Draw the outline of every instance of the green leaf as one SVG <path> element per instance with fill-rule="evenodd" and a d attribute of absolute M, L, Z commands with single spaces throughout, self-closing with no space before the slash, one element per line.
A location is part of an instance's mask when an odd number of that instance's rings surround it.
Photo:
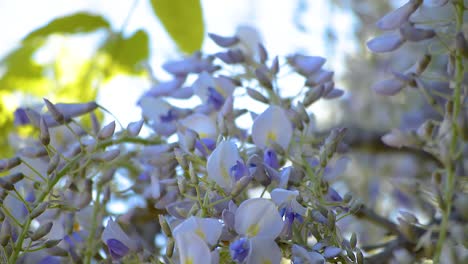
<path fill-rule="evenodd" d="M 143 70 L 142 63 L 148 59 L 150 54 L 149 41 L 149 35 L 143 30 L 138 30 L 132 35 L 126 38 L 120 34 L 113 38 L 110 38 L 103 46 L 101 50 L 109 56 L 113 67 L 117 67 L 120 70 L 132 74 L 138 74 Z"/>
<path fill-rule="evenodd" d="M 191 53 L 200 49 L 204 38 L 204 26 L 201 5 L 199 0 L 151 0 L 152 7 L 156 15 L 162 23 L 166 30 L 182 51 L 187 53 Z"/>
<path fill-rule="evenodd" d="M 79 12 L 74 14 L 54 19 L 46 25 L 33 31 L 24 38 L 25 41 L 38 37 L 46 37 L 52 34 L 65 34 L 86 33 L 98 30 L 103 28 L 108 29 L 110 28 L 110 23 L 106 19 L 101 16 L 88 13 L 84 12 Z"/>

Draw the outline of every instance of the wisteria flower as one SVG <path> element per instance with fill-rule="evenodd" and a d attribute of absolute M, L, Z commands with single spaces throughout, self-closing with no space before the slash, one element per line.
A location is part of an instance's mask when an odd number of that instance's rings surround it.
<path fill-rule="evenodd" d="M 222 226 L 221 222 L 217 219 L 211 218 L 206 218 L 196 217 L 192 216 L 185 220 L 176 227 L 173 232 L 175 236 L 181 233 L 191 232 L 196 234 L 202 239 L 209 245 L 212 246 L 216 244 L 221 234 L 222 230 Z"/>
<path fill-rule="evenodd" d="M 296 199 L 300 192 L 296 190 L 294 191 L 277 188 L 271 192 L 271 198 L 273 202 L 277 205 L 280 210 L 280 214 L 284 217 L 285 224 L 283 232 L 286 237 L 290 237 L 292 232 L 291 226 L 295 220 L 302 222 L 304 216 L 306 212 L 306 208 L 299 204 Z"/>
<path fill-rule="evenodd" d="M 237 170 L 238 162 L 242 160 L 239 154 L 236 144 L 232 141 L 221 141 L 215 149 L 208 158 L 207 165 L 208 178 L 214 181 L 221 187 L 227 191 L 232 190 L 233 186 L 236 181 Z"/>
<path fill-rule="evenodd" d="M 119 260 L 127 255 L 132 251 L 137 251 L 137 246 L 136 242 L 129 237 L 121 228 L 118 223 L 113 220 L 114 219 L 109 219 L 101 237 L 102 241 L 107 245 L 109 252 L 113 259 Z"/>
<path fill-rule="evenodd" d="M 275 143 L 282 147 L 285 151 L 287 149 L 289 144 L 292 137 L 293 130 L 291 121 L 288 118 L 285 112 L 281 107 L 272 105 L 268 108 L 261 114 L 256 118 L 253 124 L 252 129 L 252 139 L 256 146 L 262 149 L 267 148 L 271 148 L 273 143 Z"/>

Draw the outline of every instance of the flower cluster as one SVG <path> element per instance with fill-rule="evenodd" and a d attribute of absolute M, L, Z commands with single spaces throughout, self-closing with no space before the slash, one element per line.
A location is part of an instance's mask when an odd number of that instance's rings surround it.
<path fill-rule="evenodd" d="M 403 72 L 393 72 L 391 78 L 378 83 L 373 88 L 379 94 L 395 95 L 407 87 L 417 88 L 440 115 L 439 120 L 426 120 L 415 130 L 395 129 L 381 139 L 389 146 L 418 148 L 431 155 L 439 165 L 434 172 L 434 185 L 438 207 L 433 204 L 426 207 L 434 212 L 428 224 L 421 224 L 417 216 L 409 212 L 402 212 L 395 223 L 379 215 L 349 193 L 341 194 L 333 187 L 334 180 L 344 171 L 348 160 L 343 153 L 346 128 L 338 127 L 325 132 L 317 130 L 314 116 L 309 107 L 319 100 L 339 98 L 345 92 L 334 85 L 334 72 L 324 68 L 326 61 L 323 57 L 294 54 L 283 57 L 271 57 L 254 28 L 240 26 L 234 36 L 208 35 L 220 49 L 214 55 L 197 52 L 180 60 L 166 62 L 162 67 L 172 78 L 155 84 L 139 100 L 138 105 L 142 111 L 142 119 L 123 127 L 117 122 L 101 125 L 98 115 L 104 108 L 94 102 L 75 104 L 53 103 L 44 98 L 44 108 L 19 108 L 15 113 L 18 126 L 28 124 L 37 128 L 39 140 L 31 141 L 12 158 L 0 160 L 0 172 L 8 174 L 0 179 L 0 259 L 7 263 L 151 263 L 199 264 L 204 263 L 281 263 L 287 259 L 295 263 L 381 263 L 390 260 L 408 263 L 414 258 L 451 258 L 453 262 L 462 261 L 464 244 L 463 231 L 467 220 L 466 205 L 468 195 L 455 185 L 466 167 L 466 112 L 463 65 L 467 45 L 462 31 L 464 7 L 462 1 L 410 1 L 377 21 L 378 28 L 393 32 L 369 41 L 368 48 L 375 52 L 391 52 L 409 41 L 424 45 L 447 39 L 455 40 L 449 55 L 444 84 L 431 82 L 427 73 L 438 56 L 429 49 L 411 68 Z M 371 221 L 388 231 L 385 242 L 375 246 L 358 244 L 357 235 L 342 223 L 351 217 Z M 455 7 L 457 32 L 450 32 L 447 25 L 423 26 L 423 22 L 414 18 L 425 4 L 444 9 L 449 3 Z M 303 80 L 301 87 L 288 87 L 281 80 L 284 72 Z M 290 88 L 299 88 L 300 92 L 291 98 L 283 92 Z M 112 205 L 123 201 L 125 209 L 118 213 L 112 210 Z M 146 137 L 138 135 L 143 127 L 147 130 Z M 417 252 L 414 256 L 407 257 L 407 252 Z M 381 253 L 372 252 L 377 248 L 383 248 Z"/>

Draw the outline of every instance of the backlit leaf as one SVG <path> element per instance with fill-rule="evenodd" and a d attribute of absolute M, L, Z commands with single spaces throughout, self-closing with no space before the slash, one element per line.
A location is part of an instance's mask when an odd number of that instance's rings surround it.
<path fill-rule="evenodd" d="M 201 5 L 199 0 L 151 0 L 151 4 L 155 13 L 164 26 L 166 30 L 181 50 L 187 53 L 191 53 L 200 49 L 203 42 L 204 34 L 204 26 Z"/>

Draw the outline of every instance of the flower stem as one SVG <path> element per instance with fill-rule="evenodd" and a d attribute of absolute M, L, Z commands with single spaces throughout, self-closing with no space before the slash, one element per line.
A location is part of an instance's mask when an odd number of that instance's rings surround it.
<path fill-rule="evenodd" d="M 455 186 L 455 165 L 457 157 L 456 152 L 458 145 L 458 129 L 457 122 L 461 107 L 462 95 L 461 97 L 462 87 L 462 83 L 464 76 L 463 56 L 461 50 L 457 49 L 455 51 L 455 65 L 456 69 L 454 81 L 455 83 L 452 100 L 453 100 L 452 127 L 452 132 L 449 153 L 450 158 L 446 165 L 447 175 L 445 187 L 445 201 L 446 205 L 443 209 L 443 213 L 439 236 L 434 255 L 434 263 L 440 263 L 440 257 L 446 237 L 449 224 L 449 217 L 451 212 L 452 202 Z M 462 31 L 464 11 L 464 2 L 461 0 L 453 2 L 456 16 L 456 32 Z"/>

